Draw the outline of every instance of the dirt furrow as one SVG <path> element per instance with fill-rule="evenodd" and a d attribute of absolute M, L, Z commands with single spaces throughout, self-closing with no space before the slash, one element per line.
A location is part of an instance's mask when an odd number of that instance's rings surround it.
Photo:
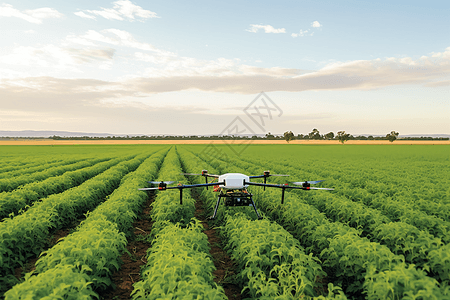
<path fill-rule="evenodd" d="M 129 240 L 126 248 L 127 250 L 121 257 L 123 263 L 118 271 L 112 275 L 112 280 L 115 286 L 115 289 L 110 289 L 100 293 L 100 299 L 113 299 L 120 300 L 131 299 L 131 295 L 134 283 L 140 281 L 140 273 L 141 267 L 147 263 L 146 258 L 147 249 L 151 246 L 147 240 L 147 236 L 150 232 L 153 223 L 150 218 L 151 204 L 154 200 L 155 196 L 153 193 L 149 198 L 144 205 L 144 209 L 138 219 L 133 223 L 134 231 L 134 237 Z"/>
<path fill-rule="evenodd" d="M 209 253 L 212 255 L 214 264 L 216 269 L 213 273 L 215 282 L 224 288 L 226 296 L 230 299 L 234 299 L 238 300 L 242 299 L 241 294 L 241 288 L 235 282 L 235 267 L 234 263 L 222 247 L 222 242 L 218 233 L 212 224 L 213 221 L 208 221 L 203 208 L 203 203 L 198 196 L 196 191 L 192 189 L 192 196 L 196 201 L 196 208 L 195 217 L 202 222 L 205 229 L 204 232 L 207 236 L 211 248 Z"/>

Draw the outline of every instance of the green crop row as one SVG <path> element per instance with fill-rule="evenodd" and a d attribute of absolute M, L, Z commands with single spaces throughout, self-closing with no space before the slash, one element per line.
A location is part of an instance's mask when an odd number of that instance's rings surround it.
<path fill-rule="evenodd" d="M 126 239 L 124 234 L 119 232 L 115 224 L 104 220 L 91 221 L 89 230 L 78 231 L 66 237 L 38 260 L 35 271 L 29 273 L 25 276 L 24 281 L 5 293 L 5 299 L 11 300 L 16 299 L 84 299 L 99 298 L 92 288 L 92 282 L 98 285 L 105 283 L 103 278 L 108 276 L 112 268 L 119 268 L 119 262 L 117 258 L 126 245 Z"/>
<path fill-rule="evenodd" d="M 36 264 L 36 270 L 26 275 L 26 280 L 9 291 L 5 295 L 6 299 L 12 299 L 42 296 L 57 296 L 66 299 L 77 292 L 86 294 L 87 300 L 92 296 L 98 298 L 96 291 L 112 285 L 111 276 L 120 266 L 120 256 L 124 250 L 127 242 L 125 236 L 132 231 L 132 225 L 147 198 L 146 193 L 138 190 L 147 180 L 154 178 L 167 151 L 163 149 L 144 160 L 135 171 L 128 174 L 122 178 L 120 185 L 108 198 L 93 211 L 87 215 L 86 220 L 82 222 L 74 233 L 70 234 L 47 251 L 43 252 Z M 81 276 L 89 283 L 89 287 L 80 286 L 78 281 Z M 59 274 L 59 268 L 70 269 L 66 274 Z M 64 289 L 58 288 L 61 280 L 66 284 Z M 44 285 L 36 284 L 37 280 L 48 283 Z M 62 278 L 55 278 L 55 274 Z"/>
<path fill-rule="evenodd" d="M 35 172 L 39 172 L 47 168 L 56 166 L 60 165 L 69 164 L 81 161 L 86 159 L 86 157 L 81 156 L 77 157 L 68 159 L 64 159 L 61 157 L 58 159 L 55 158 L 48 161 L 36 160 L 32 163 L 27 165 L 24 165 L 18 168 L 15 168 L 9 171 L 0 171 L 0 179 L 7 178 L 16 177 L 25 174 L 30 174 Z"/>
<path fill-rule="evenodd" d="M 20 171 L 25 168 L 30 168 L 36 166 L 41 165 L 43 162 L 47 164 L 52 162 L 65 160 L 67 158 L 63 155 L 56 155 L 51 157 L 47 156 L 41 157 L 26 157 L 28 158 L 20 157 L 13 160 L 7 160 L 1 156 L 0 158 L 2 163 L 0 165 L 0 174 L 3 179 L 3 174 L 16 171 Z"/>
<path fill-rule="evenodd" d="M 248 215 L 233 214 L 231 209 L 225 210 L 222 203 L 218 216 L 224 224 L 221 231 L 226 241 L 226 247 L 232 255 L 238 266 L 239 278 L 244 284 L 244 289 L 252 298 L 263 299 L 295 299 L 303 297 L 316 297 L 324 292 L 321 281 L 326 277 L 327 273 L 323 272 L 318 259 L 305 253 L 297 240 L 289 233 L 280 226 L 267 220 L 252 220 L 248 216 L 254 217 L 254 212 L 252 208 L 241 207 L 238 209 Z M 186 150 L 180 151 L 183 165 L 188 172 L 197 172 L 200 167 L 206 168 L 212 173 L 223 171 L 214 169 L 205 162 Z M 215 205 L 217 194 L 210 189 L 202 191 L 201 196 L 206 204 L 206 208 L 211 212 Z M 346 299 L 341 289 L 330 284 L 328 288 L 328 299 Z M 194 178 L 194 183 L 200 183 L 199 178 Z M 320 295 L 320 299 L 325 298 Z"/>
<path fill-rule="evenodd" d="M 314 297 L 323 292 L 323 286 L 321 282 L 326 276 L 319 263 L 318 259 L 311 254 L 307 255 L 296 239 L 279 225 L 266 220 L 251 220 L 245 215 L 227 215 L 226 222 L 223 227 L 222 233 L 227 237 L 227 248 L 232 255 L 232 259 L 238 262 L 237 270 L 242 281 L 247 283 L 243 291 L 247 290 L 252 298 L 267 299 L 288 299 L 304 297 Z M 341 292 L 338 299 L 347 299 Z M 333 288 L 334 292 L 339 290 Z"/>
<path fill-rule="evenodd" d="M 4 218 L 19 212 L 22 209 L 36 201 L 44 197 L 54 194 L 60 193 L 68 189 L 78 185 L 84 181 L 98 174 L 111 166 L 111 161 L 101 162 L 105 159 L 97 159 L 89 161 L 83 161 L 75 164 L 65 170 L 64 174 L 57 176 L 50 177 L 42 181 L 29 183 L 11 192 L 6 192 L 0 193 L 0 218 Z M 115 163 L 119 162 L 121 160 L 115 160 Z"/>
<path fill-rule="evenodd" d="M 223 289 L 217 286 L 213 281 L 212 273 L 215 268 L 209 253 L 209 247 L 206 235 L 202 231 L 203 226 L 193 218 L 195 210 L 195 201 L 187 191 L 183 195 L 183 205 L 179 201 L 179 190 L 166 190 L 158 193 L 152 205 L 151 217 L 153 222 L 150 238 L 153 237 L 152 246 L 147 252 L 147 263 L 141 274 L 141 281 L 134 284 L 133 299 L 158 299 L 162 297 L 166 299 L 226 299 Z M 174 146 L 168 153 L 158 175 L 158 180 L 174 180 L 180 182 L 186 182 L 184 176 L 180 175 L 182 171 L 177 152 Z"/>
<path fill-rule="evenodd" d="M 446 189 L 441 187 L 447 186 L 449 182 L 447 176 L 442 176 L 450 172 L 449 159 L 449 146 L 419 146 L 399 145 L 394 147 L 382 146 L 352 146 L 348 147 L 332 146 L 307 146 L 301 145 L 287 146 L 260 146 L 254 145 L 247 149 L 242 157 L 251 158 L 252 162 L 256 158 L 263 162 L 274 159 L 273 153 L 277 153 L 276 160 L 277 164 L 294 167 L 301 171 L 320 174 L 325 178 L 332 178 L 339 181 L 339 183 L 349 187 L 362 188 L 372 193 L 381 193 L 396 200 L 402 198 L 408 202 L 422 199 L 434 202 L 445 202 L 450 203 Z"/>
<path fill-rule="evenodd" d="M 10 178 L 4 178 L 0 179 L 0 192 L 9 192 L 13 190 L 22 185 L 26 184 L 30 182 L 35 182 L 43 180 L 51 177 L 60 175 L 67 171 L 75 170 L 92 164 L 101 160 L 97 159 L 91 160 L 72 160 L 66 161 L 62 163 L 56 163 L 56 167 L 54 164 L 42 165 L 43 169 L 39 171 L 32 171 L 14 175 L 15 176 L 7 176 Z"/>
<path fill-rule="evenodd" d="M 284 206 L 279 205 L 280 192 L 269 188 L 264 192 L 264 197 L 260 197 L 259 202 L 263 209 L 292 233 L 304 244 L 309 246 L 311 250 L 318 254 L 327 268 L 327 273 L 336 275 L 335 282 L 346 288 L 347 293 L 357 294 L 365 292 L 372 299 L 384 299 L 389 296 L 394 297 L 401 297 L 405 295 L 420 295 L 426 292 L 437 297 L 444 297 L 436 280 L 427 276 L 423 271 L 409 267 L 403 261 L 403 256 L 394 255 L 387 247 L 360 237 L 358 232 L 340 223 L 330 222 L 314 208 L 310 206 L 293 193 L 287 193 Z M 245 173 L 253 172 L 260 173 L 262 169 L 244 161 L 233 158 L 229 158 L 228 169 Z M 400 272 L 407 274 L 398 281 L 391 281 Z M 385 283 L 384 289 L 379 287 L 383 279 Z M 222 161 L 220 166 L 227 167 L 227 163 Z M 374 288 L 376 284 L 378 288 Z"/>
<path fill-rule="evenodd" d="M 16 266 L 27 260 L 30 256 L 38 255 L 46 244 L 50 230 L 56 230 L 75 221 L 84 213 L 96 207 L 109 194 L 118 186 L 123 176 L 131 171 L 135 170 L 147 155 L 141 155 L 133 159 L 131 158 L 134 156 L 121 158 L 110 163 L 113 165 L 122 160 L 122 162 L 115 166 L 87 181 L 75 188 L 70 189 L 62 193 L 48 197 L 37 203 L 23 214 L 11 219 L 5 219 L 0 225 L 0 270 L 2 277 L 11 273 Z"/>
<path fill-rule="evenodd" d="M 227 299 L 222 287 L 218 286 L 214 283 L 212 273 L 215 268 L 209 253 L 209 245 L 206 235 L 202 232 L 203 226 L 194 219 L 187 226 L 183 228 L 178 224 L 169 223 L 164 227 L 160 229 L 147 253 L 147 263 L 142 272 L 142 280 L 134 284 L 134 290 L 132 294 L 132 300 L 149 299 Z"/>
<path fill-rule="evenodd" d="M 364 234 L 372 240 L 384 245 L 388 246 L 393 253 L 403 255 L 406 262 L 415 264 L 416 266 L 429 271 L 430 275 L 435 274 L 435 278 L 446 284 L 450 283 L 450 263 L 449 256 L 445 254 L 450 252 L 450 244 L 444 245 L 440 239 L 433 236 L 426 231 L 420 230 L 414 226 L 403 222 L 389 222 L 389 219 L 376 210 L 366 207 L 360 203 L 356 203 L 336 195 L 321 193 L 313 196 L 309 193 L 308 197 L 303 197 L 307 203 L 312 205 L 321 211 L 325 213 L 329 220 L 343 222 L 357 228 L 361 228 Z"/>
<path fill-rule="evenodd" d="M 154 222 L 152 226 L 152 234 L 155 235 L 159 230 L 165 226 L 167 222 L 178 223 L 184 225 L 188 225 L 195 212 L 195 200 L 191 197 L 189 192 L 184 191 L 182 203 L 180 206 L 179 191 L 176 189 L 159 192 L 155 200 L 152 204 L 151 217 Z M 173 147 L 168 153 L 160 170 L 157 181 L 164 180 L 175 181 L 179 183 L 187 183 L 186 178 L 182 175 L 179 174 L 183 172 L 181 166 L 176 149 Z M 157 185 L 151 185 L 147 184 L 145 185 L 154 187 Z"/>
<path fill-rule="evenodd" d="M 316 174 L 322 178 L 327 178 L 327 186 L 338 187 L 335 193 L 351 200 L 361 202 L 368 206 L 379 210 L 393 221 L 403 221 L 422 230 L 426 230 L 446 243 L 450 243 L 450 200 L 448 192 L 444 187 L 448 185 L 448 180 L 442 175 L 448 167 L 440 162 L 437 166 L 431 167 L 426 164 L 413 161 L 408 162 L 406 167 L 402 164 L 396 163 L 392 166 L 388 166 L 389 172 L 379 166 L 380 162 L 362 162 L 355 167 L 342 165 L 330 166 L 328 162 L 315 162 L 313 167 L 305 168 L 302 163 L 297 163 L 295 158 L 277 160 L 276 169 L 288 171 L 305 177 Z M 264 160 L 253 157 L 244 160 L 252 164 L 267 165 Z M 302 168 L 295 168 L 296 164 L 300 164 Z M 412 182 L 414 189 L 409 188 Z M 348 163 L 355 164 L 353 161 Z"/>
<path fill-rule="evenodd" d="M 425 230 L 419 230 L 414 226 L 401 221 L 397 222 L 393 222 L 379 211 L 365 206 L 359 202 L 354 202 L 344 197 L 330 193 L 308 193 L 302 197 L 307 203 L 316 207 L 319 211 L 324 212 L 329 219 L 335 222 L 343 222 L 353 227 L 362 229 L 363 234 L 371 238 L 372 240 L 388 246 L 393 253 L 403 255 L 407 263 L 413 263 L 420 268 L 431 271 L 430 274 L 441 282 L 447 285 L 450 283 L 450 262 L 448 253 L 450 250 L 449 244 L 444 245 L 440 239 L 431 235 Z M 275 166 L 274 171 L 279 172 L 286 172 L 285 168 Z M 289 174 L 299 177 L 294 170 L 289 170 Z"/>

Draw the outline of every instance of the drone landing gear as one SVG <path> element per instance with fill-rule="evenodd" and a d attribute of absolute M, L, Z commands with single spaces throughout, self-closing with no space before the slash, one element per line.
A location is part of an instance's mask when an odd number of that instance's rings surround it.
<path fill-rule="evenodd" d="M 254 209 L 257 216 L 259 220 L 264 218 L 258 213 L 256 206 L 252 198 L 252 194 L 246 194 L 242 193 L 236 194 L 237 193 L 233 193 L 229 194 L 220 194 L 218 197 L 217 203 L 216 203 L 213 215 L 207 218 L 211 220 L 215 219 L 220 202 L 221 198 L 225 198 L 225 206 L 253 206 Z"/>

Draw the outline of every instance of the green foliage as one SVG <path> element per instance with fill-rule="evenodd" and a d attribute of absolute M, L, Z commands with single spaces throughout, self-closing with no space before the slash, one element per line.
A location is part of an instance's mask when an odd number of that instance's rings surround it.
<path fill-rule="evenodd" d="M 232 257 L 238 264 L 237 269 L 242 280 L 247 283 L 244 287 L 244 291 L 248 290 L 252 298 L 269 298 L 298 296 L 302 295 L 317 296 L 315 289 L 322 288 L 315 280 L 325 278 L 326 273 L 322 271 L 319 260 L 311 255 L 307 255 L 296 239 L 279 225 L 265 220 L 250 220 L 244 215 L 229 215 L 223 228 L 223 233 L 228 239 L 226 248 L 232 253 Z"/>
<path fill-rule="evenodd" d="M 333 282 L 342 286 L 349 293 L 357 297 L 374 290 L 369 279 L 373 271 L 377 276 L 377 284 L 382 285 L 384 281 L 388 282 L 394 271 L 407 274 L 411 283 L 394 282 L 394 299 L 421 294 L 424 287 L 420 282 L 426 279 L 427 289 L 435 299 L 440 299 L 446 293 L 431 276 L 436 276 L 440 282 L 448 282 L 445 249 L 439 238 L 445 241 L 449 237 L 446 222 L 412 208 L 411 201 L 393 201 L 387 197 L 400 196 L 398 190 L 408 186 L 407 182 L 402 183 L 403 175 L 396 178 L 389 175 L 388 183 L 380 183 L 385 181 L 386 173 L 376 172 L 379 160 L 370 169 L 364 168 L 365 174 L 361 174 L 361 167 L 368 164 L 366 153 L 355 151 L 363 149 L 355 147 L 346 151 L 345 155 L 353 160 L 357 159 L 361 161 L 361 165 L 352 164 L 350 160 L 342 157 L 337 158 L 336 152 L 319 153 L 320 160 L 315 159 L 311 152 L 326 148 L 313 147 L 296 147 L 290 156 L 268 156 L 268 153 L 280 153 L 280 149 L 264 153 L 259 145 L 257 152 L 249 150 L 246 158 L 233 157 L 221 162 L 227 170 L 249 174 L 257 174 L 268 168 L 275 173 L 291 174 L 297 180 L 327 179 L 327 186 L 336 187 L 336 192 L 331 193 L 294 191 L 287 193 L 284 207 L 279 205 L 279 191 L 267 189 L 262 197 L 257 199 L 258 206 L 293 233 L 309 249 L 318 254 L 324 263 L 324 267 Z M 362 204 L 370 204 L 372 199 L 380 203 L 392 203 L 389 208 L 381 210 L 374 206 L 370 208 Z M 392 233 L 397 229 L 404 234 L 409 235 L 406 239 L 387 234 L 390 225 Z M 404 255 L 409 260 L 422 266 L 426 272 L 416 267 L 411 267 L 404 263 Z M 397 164 L 388 166 L 396 172 L 406 170 Z M 390 224 L 390 220 L 400 220 L 399 216 L 406 216 L 402 219 L 407 225 L 397 222 Z M 359 237 L 362 232 L 374 241 Z M 270 179 L 281 184 L 284 178 Z M 327 217 L 336 222 L 330 222 L 321 212 L 325 212 Z M 426 197 L 428 193 L 422 188 L 421 192 Z M 378 149 L 374 156 L 384 153 Z M 450 161 L 447 153 L 443 161 Z M 260 160 L 258 155 L 267 156 Z M 326 149 L 336 150 L 334 146 Z M 429 234 L 428 229 L 436 238 Z M 269 146 L 268 148 L 281 148 Z M 347 165 L 341 163 L 347 161 Z M 443 176 L 437 176 L 438 180 Z M 393 158 L 388 161 L 392 163 Z"/>
<path fill-rule="evenodd" d="M 183 192 L 183 204 L 180 206 L 179 194 L 179 190 L 167 190 L 165 191 L 159 192 L 152 205 L 151 218 L 155 222 L 152 227 L 152 235 L 156 235 L 162 228 L 166 226 L 167 222 L 179 223 L 186 227 L 188 225 L 195 212 L 195 200 L 191 197 L 189 192 Z M 175 148 L 172 148 L 165 158 L 160 170 L 157 181 L 164 180 L 173 180 L 182 183 L 187 183 L 185 176 L 181 175 L 182 171 L 180 162 Z"/>
<path fill-rule="evenodd" d="M 414 265 L 410 265 L 407 267 L 403 265 L 395 265 L 389 270 L 379 272 L 374 266 L 369 266 L 364 283 L 366 290 L 367 299 L 371 300 L 380 299 L 450 299 L 444 296 L 433 278 L 427 277 L 425 271 L 417 270 Z"/>
<path fill-rule="evenodd" d="M 284 134 L 284 139 L 289 143 L 290 141 L 295 139 L 295 136 L 292 131 L 286 131 Z"/>
<path fill-rule="evenodd" d="M 221 233 L 226 241 L 226 247 L 230 252 L 237 263 L 238 275 L 247 294 L 253 298 L 264 299 L 292 299 L 300 297 L 310 297 L 317 296 L 322 287 L 319 281 L 327 275 L 322 271 L 319 260 L 311 254 L 307 255 L 296 239 L 279 225 L 265 220 L 254 220 L 255 214 L 252 208 L 239 207 L 240 213 L 235 215 L 230 209 L 219 211 L 219 220 L 225 215 L 224 221 L 218 221 L 226 224 L 222 226 Z M 194 172 L 199 168 L 206 168 L 212 173 L 223 173 L 223 170 L 215 170 L 207 163 L 203 161 L 201 156 L 196 157 L 191 153 L 180 150 L 183 165 L 188 172 Z M 216 196 L 210 189 L 202 191 L 201 196 L 206 203 L 206 209 L 211 211 L 215 204 Z M 340 288 L 336 287 L 330 291 L 329 298 L 346 299 Z M 225 169 L 232 167 L 221 160 L 218 166 Z M 240 171 L 238 167 L 226 172 Z M 219 206 L 223 209 L 223 205 Z"/>
<path fill-rule="evenodd" d="M 134 290 L 132 294 L 132 300 L 143 299 L 220 299 L 227 299 L 224 293 L 223 288 L 216 285 L 213 281 L 212 272 L 215 268 L 209 253 L 209 246 L 206 235 L 202 231 L 203 227 L 197 220 L 193 219 L 185 228 L 169 223 L 160 230 L 153 241 L 151 249 L 149 248 L 147 258 L 148 262 L 142 273 L 142 280 L 134 284 Z"/>
<path fill-rule="evenodd" d="M 14 268 L 22 263 L 32 256 L 37 255 L 41 252 L 42 248 L 46 245 L 50 230 L 54 229 L 58 229 L 74 221 L 88 211 L 94 208 L 106 198 L 120 183 L 122 177 L 129 172 L 137 168 L 145 157 L 141 155 L 137 158 L 131 159 L 134 155 L 131 157 L 126 157 L 112 163 L 112 165 L 121 160 L 126 160 L 102 173 L 88 180 L 79 186 L 68 190 L 60 194 L 54 195 L 44 199 L 34 205 L 24 213 L 11 219 L 5 219 L 0 225 L 0 235 L 2 238 L 0 241 L 0 271 L 2 276 L 12 272 Z"/>
<path fill-rule="evenodd" d="M 338 131 L 336 137 L 339 141 L 339 143 L 340 141 L 343 145 L 348 139 L 349 141 L 350 135 L 351 134 L 345 133 L 345 131 Z"/>
<path fill-rule="evenodd" d="M 200 154 L 203 146 L 172 146 L 159 174 L 157 174 L 168 148 L 146 159 L 150 154 L 143 154 L 133 159 L 139 147 L 99 147 L 86 151 L 88 147 L 45 149 L 49 152 L 57 150 L 73 155 L 63 165 L 56 156 L 51 161 L 39 147 L 34 157 L 46 162 L 40 166 L 30 158 L 16 159 L 9 151 L 0 153 L 0 183 L 17 182 L 33 177 L 41 182 L 30 183 L 8 194 L 20 196 L 7 204 L 13 216 L 0 222 L 0 284 L 3 289 L 17 281 L 12 274 L 14 268 L 40 252 L 52 231 L 74 221 L 89 210 L 93 210 L 74 232 L 41 255 L 35 271 L 27 274 L 23 283 L 19 284 L 5 294 L 6 299 L 95 298 L 98 290 L 111 286 L 111 274 L 120 267 L 119 257 L 132 230 L 132 225 L 148 194 L 137 190 L 156 178 L 187 183 L 187 179 L 179 175 L 182 171 L 197 173 L 203 168 L 212 173 L 240 172 L 247 174 L 260 174 L 268 168 L 274 173 L 289 173 L 292 181 L 326 179 L 326 186 L 336 188 L 334 192 L 287 191 L 284 205 L 280 205 L 281 190 L 252 188 L 258 208 L 286 229 L 269 220 L 253 221 L 255 215 L 252 207 L 226 208 L 221 204 L 218 217 L 226 246 L 235 260 L 238 268 L 238 276 L 247 296 L 263 299 L 313 298 L 318 299 L 346 299 L 344 292 L 356 298 L 379 299 L 450 299 L 450 193 L 444 187 L 448 185 L 446 174 L 450 172 L 448 147 L 398 146 L 394 147 L 350 146 L 251 146 L 238 158 L 234 154 L 219 156 Z M 155 238 L 148 253 L 150 259 L 141 282 L 137 283 L 134 298 L 155 297 L 160 293 L 169 298 L 224 298 L 223 290 L 213 283 L 211 273 L 213 269 L 206 238 L 199 223 L 191 220 L 195 207 L 189 192 L 183 193 L 183 205 L 179 205 L 179 191 L 158 192 L 153 208 L 152 218 L 156 221 L 152 233 Z M 94 152 L 116 159 L 81 168 L 78 151 L 86 153 L 94 150 L 88 157 L 95 160 Z M 211 188 L 198 190 L 206 205 L 205 212 L 211 213 L 218 197 Z M 61 167 L 75 168 L 61 176 L 44 177 L 44 166 L 53 171 Z M 269 183 L 285 183 L 287 178 L 270 177 Z M 204 177 L 189 177 L 190 183 L 204 183 Z M 4 194 L 0 192 L 0 212 L 5 207 L 1 201 Z M 24 153 L 22 148 L 17 148 L 17 153 Z M 229 148 L 217 146 L 220 151 Z M 77 162 L 69 167 L 70 160 Z"/>
<path fill-rule="evenodd" d="M 49 178 L 42 181 L 28 183 L 13 191 L 0 193 L 0 218 L 4 218 L 12 213 L 16 213 L 20 210 L 44 197 L 54 194 L 60 193 L 64 191 L 80 184 L 84 181 L 104 171 L 108 168 L 116 164 L 122 160 L 120 157 L 119 159 L 110 160 L 103 162 L 106 159 L 97 159 L 76 163 L 71 165 L 58 168 L 57 172 L 64 171 L 64 174 L 58 176 L 53 172 L 49 170 L 50 172 L 45 171 L 40 173 Z M 10 179 L 8 184 L 14 187 L 24 183 L 24 179 Z M 35 176 L 25 176 L 30 177 L 36 179 Z"/>
<path fill-rule="evenodd" d="M 40 274 L 34 277 L 30 272 L 25 278 L 25 282 L 16 286 L 5 294 L 5 300 L 32 299 L 61 299 L 76 300 L 98 298 L 92 289 L 89 277 L 85 272 L 89 272 L 89 269 L 84 268 L 81 273 L 78 268 L 71 265 L 62 265 L 50 270 L 46 273 Z M 48 273 L 51 273 L 52 281 L 48 281 Z"/>
<path fill-rule="evenodd" d="M 155 176 L 167 150 L 162 150 L 144 161 L 137 170 L 128 174 L 122 178 L 120 187 L 113 192 L 110 196 L 91 213 L 87 215 L 86 220 L 82 222 L 75 232 L 62 239 L 53 247 L 47 251 L 42 253 L 36 264 L 36 270 L 27 275 L 25 282 L 14 287 L 16 295 L 25 295 L 20 293 L 22 287 L 30 285 L 36 276 L 51 283 L 58 281 L 53 277 L 58 274 L 54 271 L 63 266 L 72 267 L 72 272 L 78 272 L 88 279 L 95 292 L 112 285 L 111 274 L 119 269 L 121 263 L 120 256 L 124 250 L 127 242 L 124 232 L 130 232 L 137 212 L 147 197 L 146 193 L 137 189 L 151 176 Z M 77 287 L 77 282 L 66 282 L 66 290 L 57 293 L 64 298 L 70 296 L 71 291 Z M 46 295 L 51 295 L 59 289 L 58 285 L 47 284 Z M 149 154 L 145 154 L 136 159 L 140 162 Z"/>
<path fill-rule="evenodd" d="M 386 137 L 390 142 L 392 142 L 396 140 L 399 134 L 398 132 L 392 131 L 390 132 L 392 133 L 387 134 Z"/>
<path fill-rule="evenodd" d="M 118 271 L 120 264 L 119 257 L 124 250 L 127 243 L 124 233 L 119 232 L 116 224 L 105 220 L 95 220 L 89 222 L 89 228 L 83 227 L 66 237 L 59 243 L 47 251 L 42 252 L 40 258 L 36 264 L 36 273 L 42 273 L 61 265 L 72 265 L 90 271 L 86 271 L 95 288 L 105 287 L 112 284 L 109 278 L 113 271 Z"/>

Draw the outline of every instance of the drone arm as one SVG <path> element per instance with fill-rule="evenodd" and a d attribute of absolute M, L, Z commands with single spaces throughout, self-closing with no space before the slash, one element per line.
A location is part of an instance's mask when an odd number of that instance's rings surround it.
<path fill-rule="evenodd" d="M 203 187 L 219 185 L 223 185 L 226 183 L 222 182 L 217 182 L 215 183 L 210 183 L 200 184 L 186 185 L 182 185 L 170 187 L 166 187 L 166 189 L 181 189 L 188 188 Z"/>
<path fill-rule="evenodd" d="M 265 175 L 255 175 L 251 176 L 247 176 L 250 178 L 259 178 L 268 177 Z"/>
<path fill-rule="evenodd" d="M 162 190 L 175 189 L 179 189 L 180 193 L 180 204 L 182 204 L 182 190 L 185 188 L 205 187 L 209 186 L 218 185 L 223 185 L 226 183 L 222 182 L 217 182 L 219 183 L 211 183 L 201 184 L 185 185 L 181 185 L 170 187 L 164 186 L 164 187 L 144 188 L 137 189 L 140 190 L 146 191 L 151 190 Z"/>
<path fill-rule="evenodd" d="M 244 185 L 249 185 L 260 186 L 267 187 L 284 188 L 282 189 L 287 188 L 304 189 L 306 188 L 300 187 L 294 187 L 282 184 L 268 184 L 264 183 L 248 182 L 244 181 Z"/>

